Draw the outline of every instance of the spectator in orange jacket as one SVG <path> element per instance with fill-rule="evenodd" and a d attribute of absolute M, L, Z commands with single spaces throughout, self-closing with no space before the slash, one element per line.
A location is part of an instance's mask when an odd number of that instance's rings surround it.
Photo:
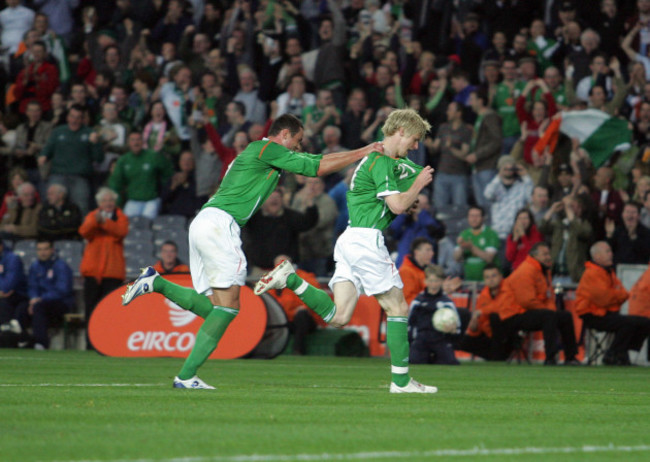
<path fill-rule="evenodd" d="M 587 262 L 576 292 L 575 311 L 582 319 L 585 327 L 601 331 L 614 332 L 614 340 L 603 358 L 603 363 L 610 365 L 630 365 L 628 353 L 629 349 L 639 350 L 642 345 L 644 339 L 650 332 L 650 319 L 638 316 L 626 316 L 619 313 L 621 305 L 628 299 L 628 293 L 616 275 L 613 266 L 613 253 L 609 244 L 603 240 L 592 245 L 590 252 L 593 262 Z"/>
<path fill-rule="evenodd" d="M 126 274 L 123 241 L 128 232 L 128 219 L 116 205 L 118 195 L 109 188 L 104 187 L 99 190 L 95 197 L 99 207 L 88 214 L 79 229 L 79 233 L 87 242 L 81 264 L 80 271 L 84 279 L 84 291 L 86 322 L 88 322 L 97 302 L 109 293 L 122 285 Z"/>
<path fill-rule="evenodd" d="M 311 312 L 306 307 L 304 303 L 292 290 L 286 289 L 268 291 L 281 305 L 288 317 L 290 330 L 294 336 L 294 342 L 293 346 L 295 354 L 302 355 L 306 355 L 306 336 L 316 330 L 317 324 Z M 314 274 L 300 269 L 296 269 L 296 274 L 308 283 L 315 287 L 320 289 L 321 287 Z M 274 260 L 274 265 L 277 265 L 284 260 L 292 260 L 286 255 L 278 255 Z"/>
<path fill-rule="evenodd" d="M 467 329 L 461 341 L 458 349 L 466 351 L 489 360 L 502 360 L 506 358 L 508 351 L 506 339 L 497 338 L 493 334 L 492 324 L 498 329 L 502 313 L 505 319 L 513 314 L 510 313 L 518 313 L 522 310 L 517 304 L 509 287 L 503 283 L 503 277 L 500 270 L 496 265 L 489 263 L 484 268 L 482 273 L 485 286 L 477 298 L 476 308 L 473 312 Z"/>
<path fill-rule="evenodd" d="M 643 274 L 631 289 L 629 298 L 628 313 L 630 315 L 641 316 L 650 318 L 650 266 Z"/>
<path fill-rule="evenodd" d="M 429 239 L 422 237 L 414 239 L 411 244 L 411 253 L 405 256 L 399 271 L 400 276 L 404 285 L 403 290 L 405 299 L 408 305 L 425 289 L 425 279 L 424 268 L 427 264 L 431 264 L 434 254 L 433 244 Z"/>
<path fill-rule="evenodd" d="M 531 248 L 529 255 L 505 281 L 512 290 L 517 303 L 525 312 L 503 320 L 501 327 L 504 331 L 503 335 L 509 338 L 520 330 L 528 331 L 543 330 L 546 356 L 545 364 L 550 365 L 556 364 L 555 357 L 558 351 L 557 338 L 557 333 L 559 329 L 565 356 L 565 364 L 579 364 L 576 359 L 577 349 L 573 320 L 570 311 L 556 311 L 554 291 L 551 282 L 551 272 L 552 262 L 549 245 L 544 242 L 538 242 Z"/>
<path fill-rule="evenodd" d="M 153 268 L 161 275 L 175 273 L 189 273 L 189 267 L 178 259 L 178 245 L 173 241 L 170 240 L 163 242 L 160 248 L 160 258 Z"/>

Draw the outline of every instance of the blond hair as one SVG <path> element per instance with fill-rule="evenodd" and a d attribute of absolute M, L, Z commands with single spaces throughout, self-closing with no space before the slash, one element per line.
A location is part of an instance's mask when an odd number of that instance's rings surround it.
<path fill-rule="evenodd" d="M 401 128 L 403 128 L 406 135 L 411 136 L 416 136 L 420 139 L 424 137 L 427 132 L 431 129 L 431 125 L 412 109 L 403 109 L 399 110 L 395 110 L 391 112 L 382 128 L 382 130 L 385 138 L 393 135 Z"/>

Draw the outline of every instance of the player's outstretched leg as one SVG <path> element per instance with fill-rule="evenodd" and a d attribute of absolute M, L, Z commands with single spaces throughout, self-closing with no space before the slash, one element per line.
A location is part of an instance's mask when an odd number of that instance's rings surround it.
<path fill-rule="evenodd" d="M 272 289 L 279 289 L 288 288 L 294 292 L 306 305 L 321 317 L 324 321 L 329 323 L 336 313 L 336 306 L 330 297 L 323 291 L 314 287 L 305 281 L 296 274 L 290 261 L 284 260 L 275 267 L 274 269 L 262 276 L 255 286 L 254 291 L 255 295 L 260 295 Z"/>
<path fill-rule="evenodd" d="M 201 381 L 196 376 L 197 370 L 207 359 L 216 348 L 220 340 L 228 326 L 239 312 L 238 309 L 221 306 L 214 306 L 212 312 L 206 317 L 205 321 L 197 333 L 195 344 L 184 364 L 180 372 L 174 381 L 174 387 L 179 388 L 213 388 Z M 199 386 L 180 386 L 187 383 L 192 384 L 198 381 Z"/>
<path fill-rule="evenodd" d="M 141 295 L 149 293 L 156 292 L 161 294 L 184 309 L 188 310 L 205 319 L 213 311 L 213 305 L 208 297 L 198 293 L 193 289 L 178 285 L 164 279 L 152 266 L 143 269 L 141 274 L 132 284 L 128 285 L 125 293 L 122 297 L 122 304 L 126 306 L 134 299 Z"/>

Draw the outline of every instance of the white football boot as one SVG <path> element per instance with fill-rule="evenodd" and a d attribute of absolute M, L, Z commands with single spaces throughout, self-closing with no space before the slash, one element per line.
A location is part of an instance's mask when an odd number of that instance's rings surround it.
<path fill-rule="evenodd" d="M 191 378 L 186 380 L 182 380 L 178 377 L 175 377 L 173 383 L 173 388 L 190 389 L 215 389 L 215 387 L 209 385 L 204 382 L 195 375 L 195 376 Z"/>
<path fill-rule="evenodd" d="M 143 268 L 141 274 L 133 283 L 127 286 L 125 294 L 122 295 L 122 305 L 126 306 L 135 298 L 144 294 L 153 292 L 153 280 L 160 275 L 153 267 L 150 266 L 146 268 Z"/>
<path fill-rule="evenodd" d="M 282 289 L 286 287 L 286 282 L 289 275 L 295 272 L 293 265 L 289 260 L 284 260 L 275 267 L 275 268 L 262 276 L 255 286 L 254 291 L 255 295 L 260 295 L 272 289 Z"/>
<path fill-rule="evenodd" d="M 429 386 L 422 384 L 411 378 L 409 382 L 406 386 L 402 387 L 397 386 L 393 381 L 390 386 L 390 393 L 437 393 L 438 388 L 434 386 Z"/>

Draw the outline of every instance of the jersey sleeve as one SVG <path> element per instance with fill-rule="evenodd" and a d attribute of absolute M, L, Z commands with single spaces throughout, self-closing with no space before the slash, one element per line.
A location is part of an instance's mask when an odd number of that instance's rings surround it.
<path fill-rule="evenodd" d="M 501 244 L 500 240 L 496 232 L 490 228 L 491 233 L 489 233 L 485 249 L 484 250 L 488 250 L 496 252 L 498 252 L 499 248 L 500 248 Z"/>
<path fill-rule="evenodd" d="M 292 151 L 276 143 L 270 142 L 263 146 L 260 152 L 259 159 L 276 168 L 288 171 L 294 173 L 312 177 L 316 177 L 319 168 L 322 155 L 317 155 Z"/>
<path fill-rule="evenodd" d="M 381 155 L 377 155 L 371 162 L 368 171 L 375 186 L 376 197 L 381 198 L 400 193 L 395 177 L 392 160 L 389 157 Z"/>

